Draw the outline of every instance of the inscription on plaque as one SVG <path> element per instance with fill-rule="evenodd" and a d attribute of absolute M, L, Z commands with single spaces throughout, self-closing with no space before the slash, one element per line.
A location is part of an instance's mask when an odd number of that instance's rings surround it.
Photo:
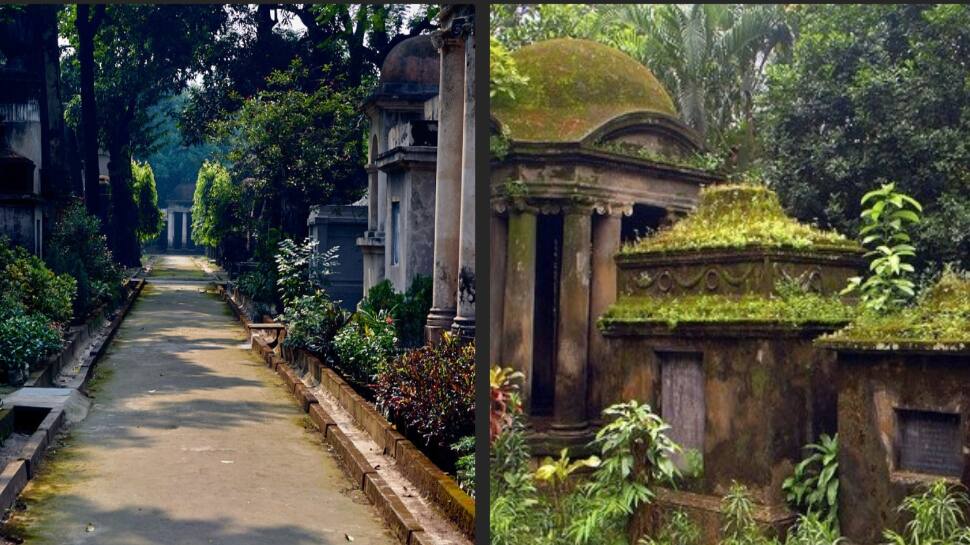
<path fill-rule="evenodd" d="M 898 409 L 897 414 L 900 434 L 899 441 L 899 467 L 904 470 L 937 475 L 961 477 L 963 467 L 963 462 L 960 444 L 960 418 L 958 414 Z"/>

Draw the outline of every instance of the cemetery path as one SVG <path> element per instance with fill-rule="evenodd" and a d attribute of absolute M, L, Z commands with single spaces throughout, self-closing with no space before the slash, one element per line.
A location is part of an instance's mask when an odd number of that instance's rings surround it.
<path fill-rule="evenodd" d="M 223 544 L 230 545 L 389 544 L 395 542 L 373 507 L 340 468 L 335 458 L 307 427 L 308 421 L 286 392 L 279 379 L 247 350 L 246 335 L 225 304 L 204 283 L 201 259 L 187 256 L 160 256 L 146 286 L 99 365 L 90 386 L 94 400 L 89 416 L 75 427 L 23 495 L 27 509 L 10 524 L 22 532 L 28 544 L 168 545 Z"/>

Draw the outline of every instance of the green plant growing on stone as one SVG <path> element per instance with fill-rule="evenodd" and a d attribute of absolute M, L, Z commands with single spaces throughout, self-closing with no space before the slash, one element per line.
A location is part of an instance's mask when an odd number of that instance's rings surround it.
<path fill-rule="evenodd" d="M 637 545 L 700 545 L 700 530 L 696 523 L 693 522 L 686 513 L 680 510 L 676 510 L 671 514 L 669 519 L 665 521 L 659 530 L 656 536 L 644 536 L 639 539 Z"/>
<path fill-rule="evenodd" d="M 939 480 L 928 486 L 924 492 L 911 495 L 904 499 L 898 510 L 910 519 L 902 534 L 888 529 L 883 533 L 888 545 L 970 545 L 970 526 L 967 526 L 965 514 L 970 506 L 970 499 L 964 491 Z"/>
<path fill-rule="evenodd" d="M 825 520 L 819 518 L 815 513 L 805 515 L 800 515 L 795 527 L 789 531 L 788 537 L 785 542 L 785 545 L 838 545 L 845 540 L 839 534 L 838 529 L 831 523 Z"/>
<path fill-rule="evenodd" d="M 907 229 L 921 221 L 922 206 L 913 198 L 896 190 L 893 182 L 865 194 L 860 201 L 862 205 L 870 204 L 861 214 L 864 224 L 860 231 L 863 245 L 871 249 L 864 255 L 871 260 L 869 265 L 870 275 L 865 278 L 861 276 L 851 278 L 842 294 L 860 293 L 862 305 L 868 310 L 881 313 L 904 306 L 915 294 L 915 284 L 911 277 L 915 270 L 913 265 L 908 261 L 916 255 Z"/>
<path fill-rule="evenodd" d="M 832 436 L 822 434 L 818 443 L 807 444 L 805 448 L 811 454 L 795 466 L 793 475 L 784 481 L 782 487 L 789 505 L 807 515 L 814 515 L 823 522 L 830 525 L 834 529 L 838 530 L 838 494 L 839 486 L 838 463 L 838 435 Z"/>
<path fill-rule="evenodd" d="M 475 436 L 466 436 L 451 445 L 451 450 L 456 453 L 459 457 L 456 463 L 456 476 L 460 488 L 473 497 L 475 496 L 475 481 L 476 477 L 475 466 Z"/>
<path fill-rule="evenodd" d="M 754 505 L 747 487 L 736 482 L 732 482 L 729 492 L 722 500 L 722 510 L 721 545 L 774 545 L 774 541 L 766 535 L 758 525 L 754 517 Z"/>

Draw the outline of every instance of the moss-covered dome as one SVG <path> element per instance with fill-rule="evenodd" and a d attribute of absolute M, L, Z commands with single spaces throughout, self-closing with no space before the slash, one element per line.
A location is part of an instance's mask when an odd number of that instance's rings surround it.
<path fill-rule="evenodd" d="M 507 130 L 511 140 L 556 142 L 580 140 L 592 130 L 610 120 L 627 113 L 646 111 L 678 116 L 667 90 L 646 67 L 624 53 L 602 44 L 586 40 L 564 38 L 545 41 L 522 47 L 511 54 L 521 75 L 528 78 L 528 83 L 514 100 L 500 100 L 492 103 L 492 113 Z"/>
<path fill-rule="evenodd" d="M 803 224 L 786 215 L 776 193 L 764 187 L 748 184 L 731 184 L 706 187 L 701 192 L 697 209 L 683 220 L 664 230 L 623 247 L 622 253 L 645 253 L 710 249 L 783 248 L 813 250 L 836 250 L 861 251 L 859 245 L 838 233 Z"/>

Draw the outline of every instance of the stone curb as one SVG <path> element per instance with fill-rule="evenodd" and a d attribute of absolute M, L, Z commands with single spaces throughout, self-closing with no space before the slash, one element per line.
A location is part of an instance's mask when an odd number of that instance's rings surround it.
<path fill-rule="evenodd" d="M 65 419 L 62 407 L 50 410 L 32 434 L 16 459 L 8 463 L 0 475 L 0 513 L 10 509 L 30 479 L 37 474 L 49 445 L 63 426 Z M 102 344 L 97 349 L 95 355 L 84 376 L 84 383 L 90 378 L 94 364 L 103 354 L 134 302 L 140 294 L 145 283 L 145 279 L 137 279 L 131 292 L 110 325 L 110 329 Z M 38 374 L 30 386 L 37 386 L 41 378 L 46 377 L 47 382 L 41 384 L 50 384 L 54 375 L 50 375 L 53 367 L 49 367 Z M 96 319 L 86 322 L 87 335 L 91 334 L 95 324 L 100 325 L 104 313 L 99 313 Z M 72 359 L 76 355 L 77 347 L 72 343 L 69 350 Z M 58 360 L 64 359 L 59 355 Z"/>

